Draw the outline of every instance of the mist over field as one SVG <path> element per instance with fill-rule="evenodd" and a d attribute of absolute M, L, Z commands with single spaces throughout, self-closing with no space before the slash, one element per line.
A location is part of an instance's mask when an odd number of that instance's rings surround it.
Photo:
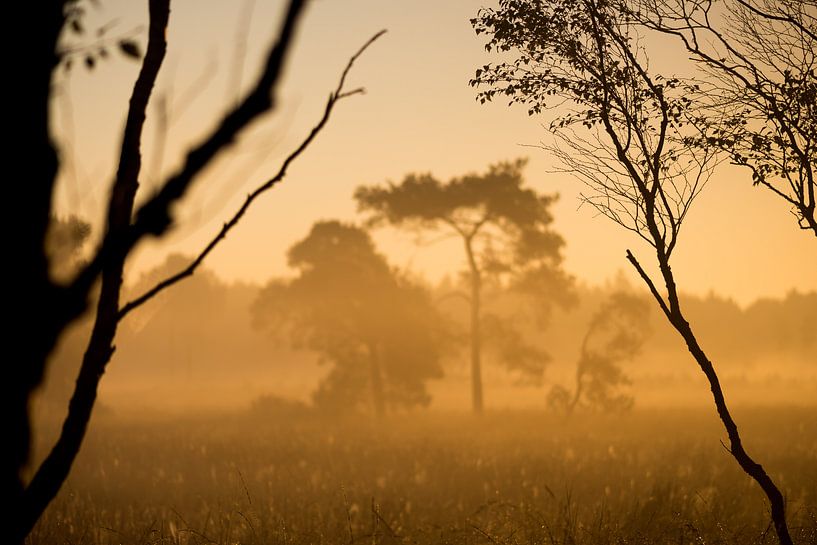
<path fill-rule="evenodd" d="M 1 542 L 16 545 L 357 545 L 361 544 L 624 545 L 817 545 L 817 7 L 813 0 L 413 0 L 409 2 L 276 0 L 60 0 L 10 3 L 8 21 L 27 30 L 8 56 L 8 248 L 4 256 L 9 330 L 2 387 L 5 459 L 0 465 Z"/>
<path fill-rule="evenodd" d="M 312 395 L 332 364 L 321 364 L 319 353 L 290 345 L 254 324 L 251 308 L 261 289 L 261 285 L 227 283 L 206 268 L 173 291 L 160 296 L 150 307 L 138 310 L 123 326 L 117 348 L 118 365 L 111 367 L 100 395 L 101 404 L 114 413 L 183 413 L 189 411 L 242 410 L 266 396 L 311 404 Z M 817 292 L 792 292 L 783 299 L 761 299 L 744 306 L 716 294 L 683 297 L 690 317 L 720 370 L 730 400 L 742 406 L 814 407 L 817 402 Z M 486 354 L 486 404 L 489 409 L 547 409 L 547 393 L 554 384 L 572 385 L 583 339 L 593 314 L 612 293 L 627 291 L 648 296 L 621 274 L 603 286 L 578 285 L 576 299 L 567 310 L 555 309 L 542 325 L 525 316 L 515 316 L 520 335 L 543 352 L 544 373 L 534 381 L 502 366 L 499 354 Z M 707 386 L 693 360 L 656 308 L 647 307 L 639 327 L 648 332 L 641 351 L 620 366 L 633 383 L 623 387 L 633 396 L 636 408 L 708 408 L 711 403 Z M 428 381 L 431 400 L 426 410 L 469 411 L 468 343 L 461 339 L 444 358 L 444 376 Z M 80 325 L 66 339 L 55 354 L 54 367 L 41 397 L 44 411 L 52 405 L 59 413 L 67 400 L 89 329 Z M 147 273 L 128 288 L 136 293 L 185 264 L 184 256 L 173 256 L 161 267 Z M 447 298 L 442 304 L 453 328 L 462 334 L 467 328 L 467 306 L 461 301 Z M 519 296 L 499 292 L 488 296 L 491 309 L 512 317 Z M 456 290 L 456 283 L 449 281 L 428 288 L 441 296 Z"/>
<path fill-rule="evenodd" d="M 614 293 L 645 295 L 621 276 L 602 286 L 579 285 L 567 310 L 555 310 L 545 321 L 515 320 L 521 336 L 547 356 L 542 375 L 533 378 L 502 366 L 497 355 L 485 357 L 485 415 L 470 415 L 467 340 L 460 336 L 468 317 L 465 302 L 447 300 L 447 326 L 460 333 L 442 362 L 443 376 L 429 380 L 427 405 L 393 409 L 376 418 L 366 388 L 358 391 L 364 402 L 355 408 L 322 404 L 317 396 L 333 364 L 305 347 L 293 346 L 260 327 L 252 311 L 263 289 L 260 285 L 227 283 L 205 269 L 177 289 L 159 296 L 152 307 L 137 311 L 123 328 L 117 350 L 118 365 L 109 372 L 89 437 L 65 487 L 31 536 L 32 542 L 125 543 L 576 543 L 769 543 L 763 498 L 722 448 L 723 435 L 705 386 L 683 345 L 652 308 L 638 321 L 647 334 L 639 353 L 619 364 L 628 380 L 616 389 L 632 403 L 622 407 L 579 406 L 570 415 L 548 401 L 554 387 L 574 388 L 581 344 L 597 311 Z M 751 448 L 788 491 L 791 528 L 802 544 L 817 538 L 817 373 L 813 324 L 817 323 L 817 293 L 791 293 L 783 299 L 763 299 L 744 307 L 714 294 L 683 298 L 719 366 L 724 386 Z M 80 323 L 55 353 L 54 370 L 36 404 L 39 434 L 34 456 L 41 457 L 56 434 L 88 326 Z M 518 296 L 495 288 L 487 298 L 491 312 L 512 316 L 521 304 Z M 135 293 L 187 261 L 175 255 L 127 288 Z M 458 287 L 448 280 L 427 288 L 442 296 Z"/>

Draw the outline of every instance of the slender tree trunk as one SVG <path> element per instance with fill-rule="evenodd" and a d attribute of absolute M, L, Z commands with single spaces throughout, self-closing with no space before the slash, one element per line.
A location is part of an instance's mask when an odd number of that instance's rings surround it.
<path fill-rule="evenodd" d="M 470 321 L 472 402 L 472 409 L 475 414 L 482 414 L 484 409 L 482 375 L 481 370 L 481 333 L 480 329 L 481 315 L 481 274 L 476 262 L 471 243 L 473 237 L 465 237 L 465 247 L 469 265 L 471 288 L 470 308 L 471 312 Z"/>
<path fill-rule="evenodd" d="M 669 305 L 667 306 L 650 279 L 633 255 L 628 250 L 627 257 L 642 277 L 661 306 L 671 324 L 683 338 L 690 352 L 708 380 L 719 417 L 726 430 L 730 442 L 729 451 L 746 474 L 750 476 L 760 486 L 770 503 L 772 521 L 781 545 L 793 545 L 786 522 L 784 497 L 764 468 L 751 457 L 745 449 L 737 426 L 728 408 L 718 376 L 713 365 L 699 344 L 681 309 L 674 277 L 666 255 L 659 249 L 658 256 L 659 266 L 666 286 Z"/>
<path fill-rule="evenodd" d="M 574 395 L 572 399 L 569 403 L 566 408 L 566 416 L 571 416 L 574 412 L 583 392 L 583 383 L 582 379 L 584 374 L 581 368 L 576 372 L 576 383 L 575 388 Z"/>
<path fill-rule="evenodd" d="M 123 270 L 127 251 L 123 249 L 112 253 L 103 270 L 101 289 L 94 326 L 59 439 L 26 489 L 19 505 L 20 512 L 14 521 L 13 536 L 20 541 L 28 534 L 63 484 L 80 449 L 96 399 L 98 385 L 114 350 L 113 343 L 118 323 L 119 301 Z M 166 50 L 166 30 L 169 14 L 169 0 L 149 0 L 150 16 L 149 41 L 141 71 L 134 86 L 123 137 L 119 166 L 110 201 L 106 227 L 113 235 L 124 239 L 130 226 L 141 163 L 141 135 L 145 120 L 147 105 Z"/>
<path fill-rule="evenodd" d="M 384 388 L 381 360 L 381 352 L 377 343 L 371 343 L 369 349 L 369 356 L 370 385 L 372 396 L 373 407 L 376 417 L 384 417 L 386 413 L 386 408 Z"/>
<path fill-rule="evenodd" d="M 729 410 L 717 375 L 713 365 L 704 353 L 687 321 L 679 311 L 677 318 L 673 321 L 673 325 L 686 342 L 688 349 L 706 376 L 714 399 L 718 414 L 728 434 L 730 445 L 729 451 L 743 470 L 747 474 L 759 484 L 770 503 L 772 520 L 781 545 L 793 545 L 786 522 L 784 497 L 764 468 L 752 458 L 744 448 L 737 426 Z"/>
<path fill-rule="evenodd" d="M 572 415 L 580 399 L 583 392 L 583 378 L 585 370 L 584 363 L 588 355 L 587 349 L 590 338 L 597 326 L 597 322 L 594 320 L 583 339 L 580 354 L 580 359 L 577 365 L 575 390 L 573 398 L 567 407 L 567 416 Z"/>

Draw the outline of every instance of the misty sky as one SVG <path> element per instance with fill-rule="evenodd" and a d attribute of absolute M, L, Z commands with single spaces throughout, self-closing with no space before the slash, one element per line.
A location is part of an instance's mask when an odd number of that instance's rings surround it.
<path fill-rule="evenodd" d="M 305 235 L 313 221 L 329 218 L 356 219 L 352 192 L 357 185 L 399 181 L 410 171 L 431 172 L 442 179 L 484 169 L 492 162 L 528 156 L 527 181 L 540 192 L 559 192 L 554 227 L 567 239 L 565 267 L 589 283 L 601 283 L 621 270 L 636 281 L 623 255 L 631 247 L 646 265 L 650 248 L 586 207 L 577 210 L 580 185 L 566 175 L 549 173 L 555 165 L 544 151 L 531 146 L 550 138 L 541 125 L 548 119 L 529 118 L 521 108 L 507 108 L 503 102 L 480 107 L 467 83 L 475 68 L 491 61 L 467 21 L 486 1 L 458 0 L 325 0 L 313 2 L 299 32 L 276 114 L 256 124 L 229 156 L 212 167 L 180 210 L 181 225 L 167 241 L 145 245 L 131 263 L 132 273 L 152 268 L 171 252 L 193 253 L 205 243 L 252 188 L 277 171 L 280 158 L 295 146 L 321 114 L 324 102 L 349 56 L 376 31 L 386 27 L 390 32 L 361 58 L 351 76 L 350 87 L 365 86 L 368 94 L 341 102 L 328 128 L 292 169 L 283 184 L 261 200 L 207 263 L 224 279 L 262 281 L 285 272 L 285 249 Z M 258 0 L 214 1 L 174 0 L 169 32 L 169 50 L 148 117 L 144 189 L 150 189 L 177 164 L 182 149 L 213 125 L 216 113 L 236 99 L 239 80 L 245 87 L 255 74 L 259 59 L 277 30 L 280 2 Z M 682 291 L 704 293 L 713 290 L 745 304 L 758 297 L 817 289 L 817 254 L 814 237 L 800 230 L 784 204 L 767 192 L 751 188 L 749 171 L 726 167 L 720 170 L 692 209 L 674 257 L 674 269 Z M 127 98 L 139 64 L 115 56 L 90 72 L 80 68 L 58 75 L 54 104 L 65 166 L 58 195 L 60 210 L 75 211 L 95 223 L 101 216 L 102 190 L 111 178 Z M 381 231 L 374 237 L 393 263 L 435 279 L 462 266 L 456 241 L 417 249 L 410 235 Z M 105 0 L 87 16 L 89 29 L 116 19 L 113 34 L 135 32 L 143 44 L 146 3 Z M 669 65 L 681 72 L 689 69 L 657 42 L 654 68 Z M 169 104 L 165 152 L 159 155 L 156 136 L 162 132 L 157 104 Z"/>

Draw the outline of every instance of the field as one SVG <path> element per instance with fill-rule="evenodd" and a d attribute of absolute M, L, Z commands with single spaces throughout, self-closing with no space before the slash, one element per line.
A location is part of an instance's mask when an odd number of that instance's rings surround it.
<path fill-rule="evenodd" d="M 619 544 L 755 544 L 776 542 L 759 488 L 742 473 L 720 442 L 723 435 L 714 416 L 705 411 L 638 412 L 624 417 L 578 416 L 568 421 L 537 413 L 492 413 L 479 420 L 468 416 L 423 414 L 374 420 L 321 418 L 311 415 L 242 414 L 156 419 L 107 416 L 97 419 L 66 486 L 30 537 L 30 544 L 318 544 L 322 543 Z M 817 544 L 817 411 L 810 409 L 754 409 L 737 411 L 749 451 L 761 461 L 787 495 L 790 521 L 796 543 Z"/>

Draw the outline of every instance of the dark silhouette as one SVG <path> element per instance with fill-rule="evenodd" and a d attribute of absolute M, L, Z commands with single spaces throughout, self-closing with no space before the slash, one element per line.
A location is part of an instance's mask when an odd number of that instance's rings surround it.
<path fill-rule="evenodd" d="M 253 307 L 256 324 L 293 344 L 317 352 L 332 368 L 314 395 L 315 405 L 337 412 L 368 405 L 380 416 L 393 409 L 427 404 L 430 400 L 425 388 L 426 380 L 442 376 L 440 364 L 444 326 L 434 307 L 429 293 L 391 268 L 384 257 L 376 251 L 367 232 L 357 227 L 335 221 L 323 221 L 315 224 L 307 237 L 293 246 L 288 253 L 289 265 L 298 270 L 298 276 L 291 280 L 273 280 L 260 293 Z"/>
<path fill-rule="evenodd" d="M 817 46 L 817 15 L 814 4 L 806 0 L 781 1 L 771 0 L 726 0 L 717 4 L 723 8 L 723 14 L 713 15 L 713 0 L 636 0 L 633 5 L 622 4 L 629 14 L 648 28 L 677 37 L 703 71 L 695 97 L 701 111 L 692 120 L 701 132 L 693 143 L 704 148 L 710 147 L 725 152 L 734 164 L 748 167 L 752 173 L 753 184 L 762 186 L 790 205 L 800 228 L 817 235 L 815 188 L 817 172 L 817 72 L 815 65 Z"/>
<path fill-rule="evenodd" d="M 180 169 L 161 184 L 158 191 L 138 207 L 134 207 L 141 169 L 141 141 L 147 106 L 165 54 L 170 0 L 150 0 L 148 41 L 140 73 L 134 85 L 125 124 L 117 172 L 111 187 L 103 239 L 86 263 L 65 284 L 51 279 L 48 255 L 43 251 L 52 212 L 52 197 L 59 164 L 57 152 L 49 134 L 49 103 L 52 73 L 63 56 L 57 49 L 57 40 L 64 26 L 71 23 L 77 2 L 70 0 L 37 5 L 17 5 L 10 15 L 21 21 L 34 21 L 28 51 L 12 72 L 31 74 L 18 84 L 10 100 L 14 105 L 9 128 L 21 150 L 19 166 L 14 169 L 15 177 L 26 181 L 16 184 L 9 198 L 26 223 L 12 239 L 9 260 L 15 264 L 10 282 L 14 286 L 10 310 L 18 329 L 12 336 L 20 346 L 11 349 L 20 360 L 10 367 L 4 398 L 9 426 L 9 456 L 3 468 L 2 488 L 4 504 L 10 506 L 11 540 L 21 543 L 65 481 L 82 442 L 96 398 L 98 384 L 112 355 L 118 322 L 129 312 L 171 284 L 189 274 L 224 236 L 258 195 L 283 178 L 287 167 L 308 145 L 325 124 L 337 101 L 360 90 L 344 91 L 344 81 L 355 55 L 342 75 L 337 89 L 331 93 L 322 118 L 299 147 L 287 158 L 279 173 L 259 188 L 184 274 L 171 278 L 123 308 L 119 302 L 125 261 L 133 249 L 145 238 L 163 236 L 172 225 L 171 207 L 182 199 L 212 160 L 231 146 L 242 129 L 273 108 L 275 91 L 305 2 L 292 0 L 288 3 L 280 32 L 248 94 L 220 119 L 213 130 L 188 151 Z M 48 357 L 63 331 L 88 309 L 90 295 L 101 279 L 93 328 L 59 439 L 27 485 L 22 481 L 21 472 L 29 460 L 30 441 L 29 398 L 42 381 Z M 136 47 L 119 47 L 130 58 L 140 53 Z"/>
<path fill-rule="evenodd" d="M 679 80 L 651 74 L 640 38 L 631 18 L 607 0 L 501 1 L 499 10 L 483 9 L 473 21 L 476 32 L 489 35 L 488 50 L 513 51 L 517 56 L 514 62 L 483 66 L 471 83 L 488 87 L 478 94 L 482 101 L 505 95 L 513 103 L 525 104 L 533 115 L 561 102 L 569 102 L 576 108 L 552 122 L 550 127 L 561 143 L 548 148 L 563 161 L 566 170 L 581 178 L 593 192 L 584 198 L 602 214 L 637 234 L 653 248 L 665 289 L 663 295 L 629 249 L 625 255 L 647 285 L 666 318 L 682 338 L 710 384 L 716 408 L 729 437 L 729 451 L 744 471 L 759 484 L 770 503 L 773 523 L 781 543 L 791 545 L 783 495 L 765 470 L 746 452 L 736 424 L 730 412 L 714 366 L 701 347 L 682 309 L 670 259 L 689 208 L 715 165 L 709 150 L 689 145 L 689 137 L 697 132 L 686 123 L 695 109 L 688 91 Z"/>
<path fill-rule="evenodd" d="M 546 312 L 552 303 L 569 304 L 570 298 L 569 288 L 572 281 L 560 269 L 562 238 L 550 228 L 553 219 L 548 209 L 557 196 L 539 194 L 523 187 L 522 170 L 525 160 L 495 164 L 484 174 L 471 174 L 442 183 L 428 174 L 410 174 L 398 185 L 359 187 L 354 194 L 360 210 L 369 214 L 370 225 L 389 225 L 419 231 L 443 231 L 462 240 L 468 265 L 469 294 L 461 294 L 468 300 L 470 308 L 470 325 L 472 400 L 474 413 L 483 412 L 482 356 L 483 326 L 482 302 L 484 277 L 489 274 L 501 279 L 505 278 L 515 287 L 536 295 L 535 302 L 541 312 Z"/>
<path fill-rule="evenodd" d="M 579 407 L 610 413 L 628 411 L 635 401 L 631 395 L 619 391 L 620 387 L 630 384 L 630 380 L 620 367 L 621 363 L 636 356 L 640 351 L 648 334 L 648 307 L 641 297 L 618 291 L 605 301 L 592 317 L 586 333 L 582 341 L 575 377 L 575 384 L 572 392 L 560 385 L 553 386 L 548 396 L 549 406 L 569 416 Z"/>

